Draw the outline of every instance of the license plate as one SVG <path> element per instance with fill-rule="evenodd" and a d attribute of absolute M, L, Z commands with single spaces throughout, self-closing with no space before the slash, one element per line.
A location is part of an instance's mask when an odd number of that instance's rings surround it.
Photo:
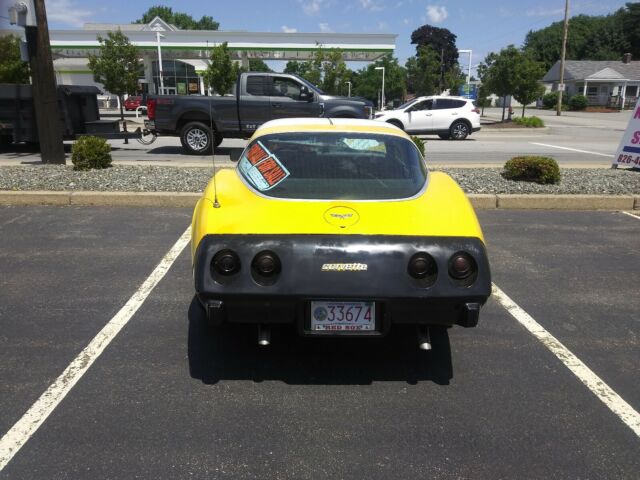
<path fill-rule="evenodd" d="M 310 306 L 311 310 L 311 331 L 370 331 L 375 330 L 375 302 L 341 301 L 312 301 Z"/>

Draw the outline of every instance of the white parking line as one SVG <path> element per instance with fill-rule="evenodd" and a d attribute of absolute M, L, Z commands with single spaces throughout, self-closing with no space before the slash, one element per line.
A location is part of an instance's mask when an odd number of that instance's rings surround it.
<path fill-rule="evenodd" d="M 504 293 L 497 285 L 493 284 L 492 294 L 499 303 L 521 324 L 545 346 L 593 393 L 640 438 L 640 414 L 611 388 L 558 340 Z"/>
<path fill-rule="evenodd" d="M 602 153 L 583 150 L 572 148 L 553 145 L 534 142 L 529 142 L 534 145 L 542 146 L 559 149 L 571 151 L 582 153 L 607 157 L 613 159 L 614 155 L 612 154 L 604 154 Z"/>
<path fill-rule="evenodd" d="M 149 276 L 121 309 L 90 342 L 28 410 L 0 440 L 0 472 L 38 429 L 53 411 L 122 329 L 127 324 L 169 269 L 191 239 L 191 226 L 181 236 Z"/>
<path fill-rule="evenodd" d="M 640 216 L 634 214 L 630 212 L 622 211 L 620 212 L 622 213 L 636 219 L 636 220 L 640 220 Z"/>

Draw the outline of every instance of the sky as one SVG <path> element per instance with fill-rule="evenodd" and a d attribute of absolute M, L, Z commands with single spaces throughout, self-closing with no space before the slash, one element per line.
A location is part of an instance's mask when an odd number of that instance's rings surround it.
<path fill-rule="evenodd" d="M 561 0 L 432 0 L 183 0 L 177 1 L 145 0 L 45 0 L 50 29 L 67 29 L 80 28 L 85 22 L 118 23 L 129 23 L 139 18 L 150 6 L 160 4 L 172 7 L 174 11 L 187 13 L 198 19 L 203 15 L 211 16 L 220 23 L 220 30 L 265 31 L 363 33 L 388 33 L 397 34 L 395 55 L 403 65 L 408 57 L 415 54 L 415 46 L 410 43 L 411 32 L 425 24 L 446 28 L 456 35 L 458 49 L 472 49 L 472 67 L 478 64 L 492 51 L 497 51 L 510 44 L 521 46 L 528 30 L 536 30 L 563 19 L 565 2 Z M 627 0 L 570 0 L 570 14 L 604 15 L 613 12 L 623 6 Z M 468 64 L 468 53 L 460 57 L 461 65 L 465 71 Z M 8 28 L 8 22 L 0 18 L 0 28 Z"/>

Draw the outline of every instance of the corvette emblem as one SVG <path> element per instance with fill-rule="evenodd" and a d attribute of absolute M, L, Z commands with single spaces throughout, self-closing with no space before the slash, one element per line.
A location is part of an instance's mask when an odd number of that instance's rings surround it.
<path fill-rule="evenodd" d="M 342 228 L 349 227 L 356 224 L 360 218 L 358 212 L 352 208 L 344 206 L 336 206 L 325 211 L 324 216 L 325 221 L 330 224 Z"/>
<path fill-rule="evenodd" d="M 361 263 L 324 263 L 322 267 L 321 271 L 325 272 L 330 271 L 340 272 L 359 271 L 368 271 L 368 265 Z"/>
<path fill-rule="evenodd" d="M 353 217 L 353 213 L 346 213 L 342 214 L 336 213 L 330 213 L 329 215 L 334 218 L 342 219 L 342 220 Z"/>

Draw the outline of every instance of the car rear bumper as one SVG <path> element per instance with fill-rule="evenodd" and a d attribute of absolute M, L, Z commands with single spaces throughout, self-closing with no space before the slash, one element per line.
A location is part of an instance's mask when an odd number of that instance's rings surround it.
<path fill-rule="evenodd" d="M 302 335 L 335 334 L 310 330 L 310 301 L 315 300 L 374 301 L 376 313 L 376 329 L 372 332 L 357 332 L 356 335 L 384 335 L 395 323 L 450 326 L 456 324 L 471 328 L 477 324 L 480 307 L 485 303 L 491 292 L 490 269 L 484 245 L 478 238 L 339 235 L 206 235 L 199 244 L 194 259 L 194 280 L 197 295 L 213 323 L 295 324 Z M 451 256 L 460 251 L 468 252 L 478 265 L 473 284 L 466 286 L 450 277 L 448 270 Z M 257 253 L 266 250 L 275 252 L 281 261 L 281 273 L 265 282 L 252 267 L 252 260 Z M 418 252 L 425 252 L 432 256 L 437 266 L 437 273 L 426 281 L 413 278 L 408 274 L 408 262 Z M 241 264 L 238 272 L 229 276 L 220 276 L 211 267 L 214 254 L 225 249 L 233 250 L 238 256 Z"/>

